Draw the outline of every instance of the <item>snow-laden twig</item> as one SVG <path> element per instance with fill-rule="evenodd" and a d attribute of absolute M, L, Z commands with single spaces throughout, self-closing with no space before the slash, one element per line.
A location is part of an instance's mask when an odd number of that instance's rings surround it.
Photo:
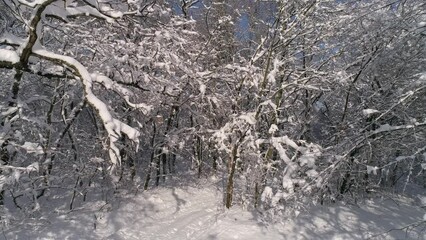
<path fill-rule="evenodd" d="M 374 135 L 380 133 L 395 131 L 400 130 L 405 130 L 412 129 L 417 127 L 426 126 L 426 120 L 425 122 L 412 124 L 406 125 L 404 125 L 392 126 L 388 124 L 382 125 L 377 129 L 371 132 L 370 135 Z"/>

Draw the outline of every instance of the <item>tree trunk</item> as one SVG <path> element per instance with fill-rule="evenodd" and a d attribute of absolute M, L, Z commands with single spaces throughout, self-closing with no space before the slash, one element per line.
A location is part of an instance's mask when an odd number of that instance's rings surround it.
<path fill-rule="evenodd" d="M 162 167 L 163 174 L 162 179 L 164 183 L 166 181 L 167 169 L 167 154 L 163 152 L 163 149 L 162 151 L 161 157 Z"/>
<path fill-rule="evenodd" d="M 226 193 L 225 205 L 228 209 L 232 206 L 233 196 L 234 184 L 234 180 L 233 182 L 235 172 L 236 164 L 237 159 L 238 145 L 233 145 L 231 152 L 231 155 L 229 159 L 228 166 L 228 179 Z"/>
<path fill-rule="evenodd" d="M 152 166 L 154 161 L 155 155 L 155 151 L 153 148 L 151 155 L 150 162 L 148 168 L 147 173 L 144 184 L 144 190 L 147 190 L 149 186 L 149 183 L 151 178 L 151 174 Z"/>
<path fill-rule="evenodd" d="M 198 174 L 198 178 L 202 177 L 201 176 L 202 171 L 203 157 L 202 145 L 202 141 L 201 137 L 197 135 L 196 138 L 196 152 L 197 162 Z"/>
<path fill-rule="evenodd" d="M 154 161 L 155 155 L 155 146 L 156 128 L 157 130 L 156 125 L 155 120 L 153 123 L 153 135 L 151 139 L 151 146 L 152 150 L 150 160 L 148 167 L 147 173 L 144 184 L 144 190 L 147 190 L 149 186 L 149 182 L 151 178 L 151 174 L 152 166 Z"/>

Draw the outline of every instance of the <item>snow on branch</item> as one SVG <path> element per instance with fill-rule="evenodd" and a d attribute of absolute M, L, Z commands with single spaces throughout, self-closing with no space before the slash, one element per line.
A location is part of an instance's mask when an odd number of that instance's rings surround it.
<path fill-rule="evenodd" d="M 69 22 L 68 18 L 70 18 L 80 16 L 91 16 L 97 18 L 106 20 L 108 22 L 114 22 L 115 18 L 107 15 L 103 13 L 96 8 L 88 5 L 71 7 L 73 6 L 68 6 L 65 8 L 58 3 L 59 4 L 53 4 L 49 6 L 46 10 L 46 15 L 52 16 L 61 19 L 62 21 Z M 122 16 L 122 14 L 115 14 L 113 15 L 117 18 Z"/>
<path fill-rule="evenodd" d="M 416 156 L 420 154 L 426 154 L 426 147 L 426 146 L 423 147 L 418 149 L 411 155 L 407 156 L 403 156 L 395 157 L 397 158 L 393 161 L 386 164 L 382 166 L 378 167 L 378 169 L 383 169 L 387 167 L 392 166 L 392 165 L 408 159 L 412 160 L 416 158 Z M 426 157 L 426 155 L 425 155 L 425 159 Z"/>
<path fill-rule="evenodd" d="M 111 160 L 114 165 L 118 165 L 121 163 L 121 159 L 118 148 L 115 144 L 122 134 L 123 133 L 138 146 L 140 133 L 139 131 L 120 121 L 114 118 L 108 109 L 108 106 L 93 94 L 92 89 L 93 84 L 92 77 L 86 68 L 79 62 L 73 58 L 49 52 L 43 49 L 34 49 L 33 53 L 39 57 L 54 62 L 65 65 L 73 69 L 78 77 L 80 78 L 84 86 L 85 96 L 89 104 L 96 109 L 107 131 L 110 144 L 109 155 Z"/>
<path fill-rule="evenodd" d="M 417 122 L 413 124 L 405 125 L 392 126 L 388 124 L 381 125 L 379 128 L 371 132 L 371 135 L 374 135 L 380 133 L 395 131 L 399 130 L 403 130 L 412 129 L 418 127 L 424 126 L 426 125 L 426 121 L 419 123 Z"/>
<path fill-rule="evenodd" d="M 121 159 L 119 149 L 115 144 L 123 133 L 138 146 L 140 133 L 134 128 L 113 117 L 105 103 L 95 96 L 92 90 L 93 85 L 93 81 L 102 82 L 108 89 L 108 86 L 119 92 L 130 106 L 138 108 L 143 108 L 146 112 L 150 110 L 150 107 L 144 104 L 135 104 L 130 102 L 130 91 L 114 83 L 110 79 L 97 74 L 90 74 L 87 69 L 80 62 L 73 58 L 51 52 L 45 49 L 40 42 L 43 25 L 41 20 L 48 14 L 67 20 L 67 17 L 81 14 L 86 15 L 90 15 L 110 21 L 115 17 L 121 17 L 122 15 L 114 13 L 112 17 L 104 14 L 99 11 L 97 6 L 91 4 L 85 1 L 87 5 L 81 6 L 76 6 L 74 1 L 68 2 L 64 5 L 54 0 L 38 0 L 31 2 L 24 0 L 19 0 L 21 4 L 33 8 L 33 13 L 28 23 L 28 36 L 26 40 L 22 41 L 17 41 L 9 36 L 2 37 L 5 42 L 19 46 L 17 51 L 5 49 L 0 49 L 0 67 L 5 67 L 9 68 L 13 67 L 22 69 L 26 67 L 30 56 L 34 55 L 40 58 L 48 60 L 59 65 L 65 65 L 74 70 L 75 75 L 82 81 L 86 100 L 98 113 L 108 134 L 109 142 L 109 156 L 114 166 L 121 163 Z M 107 9 L 110 13 L 113 9 Z"/>
<path fill-rule="evenodd" d="M 132 103 L 130 100 L 130 96 L 133 95 L 133 92 L 124 87 L 119 84 L 118 84 L 106 76 L 103 75 L 98 73 L 91 73 L 91 77 L 93 81 L 100 83 L 107 89 L 110 89 L 115 91 L 122 95 L 127 104 L 133 108 L 140 109 L 144 114 L 148 114 L 152 109 L 152 106 L 149 106 L 143 103 Z"/>
<path fill-rule="evenodd" d="M 61 2 L 56 2 L 48 6 L 44 14 L 63 20 L 62 21 L 68 22 L 70 18 L 80 16 L 91 16 L 96 18 L 103 19 L 111 23 L 125 15 L 135 14 L 134 13 L 118 11 L 105 4 L 101 4 L 100 2 L 96 1 L 90 1 L 82 0 L 87 5 L 81 5 L 77 6 L 75 1 L 66 1 L 65 5 Z"/>
<path fill-rule="evenodd" d="M 282 187 L 288 192 L 283 194 L 284 197 L 289 196 L 295 191 L 295 184 L 302 186 L 306 183 L 305 179 L 301 178 L 300 173 L 303 172 L 307 177 L 313 179 L 319 174 L 316 170 L 315 160 L 322 154 L 320 146 L 313 144 L 309 144 L 303 143 L 300 147 L 296 142 L 292 140 L 287 136 L 283 136 L 279 137 L 271 137 L 270 140 L 271 145 L 276 149 L 281 160 L 285 163 L 285 167 L 282 174 Z M 290 158 L 287 154 L 288 149 L 285 146 L 289 147 L 297 151 L 299 154 L 295 154 Z"/>
<path fill-rule="evenodd" d="M 31 172 L 35 171 L 35 172 L 39 171 L 39 164 L 38 162 L 34 162 L 26 167 L 19 167 L 8 165 L 0 165 L 0 169 L 9 169 L 23 171 L 28 173 Z"/>
<path fill-rule="evenodd" d="M 44 0 L 46 1 L 41 1 L 34 10 L 33 14 L 31 18 L 30 23 L 28 27 L 28 33 L 29 35 L 27 41 L 21 44 L 21 45 L 18 51 L 20 54 L 20 63 L 21 65 L 25 65 L 27 64 L 33 48 L 35 44 L 39 42 L 38 39 L 41 34 L 41 30 L 42 26 L 39 24 L 42 18 L 44 10 L 51 4 L 56 0 Z"/>
<path fill-rule="evenodd" d="M 42 0 L 36 0 L 31 2 L 24 0 L 18 0 L 18 2 L 26 6 L 33 8 L 44 3 L 46 1 Z"/>

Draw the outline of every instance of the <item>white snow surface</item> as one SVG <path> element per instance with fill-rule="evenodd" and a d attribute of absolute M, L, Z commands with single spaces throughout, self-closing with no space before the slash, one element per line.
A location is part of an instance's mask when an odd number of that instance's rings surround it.
<path fill-rule="evenodd" d="M 233 206 L 230 211 L 223 208 L 221 191 L 216 189 L 210 185 L 205 184 L 201 186 L 183 187 L 164 187 L 138 193 L 121 193 L 109 203 L 93 199 L 79 206 L 72 212 L 66 211 L 66 207 L 51 208 L 53 212 L 40 215 L 35 215 L 21 221 L 16 221 L 0 235 L 0 239 L 113 239 L 121 240 L 152 239 L 164 240 L 170 239 L 242 239 L 246 240 L 265 239 L 366 239 L 375 235 L 373 239 L 426 239 L 426 231 L 420 232 L 418 228 L 407 232 L 403 230 L 394 230 L 423 220 L 425 211 L 419 207 L 420 203 L 410 198 L 397 197 L 368 200 L 357 205 L 336 204 L 327 206 L 318 206 L 292 217 L 281 217 L 282 222 L 273 224 L 261 219 L 261 213 L 245 210 L 238 206 Z M 269 191 L 261 197 L 267 197 Z M 421 196 L 426 197 L 426 193 Z"/>
<path fill-rule="evenodd" d="M 19 57 L 16 51 L 5 49 L 0 49 L 0 62 L 4 61 L 5 62 L 9 62 L 13 64 L 19 62 Z"/>

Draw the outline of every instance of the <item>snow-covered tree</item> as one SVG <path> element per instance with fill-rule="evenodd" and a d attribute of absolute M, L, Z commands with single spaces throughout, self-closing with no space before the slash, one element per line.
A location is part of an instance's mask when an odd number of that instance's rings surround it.
<path fill-rule="evenodd" d="M 149 91 L 156 94 L 165 91 L 158 82 L 162 71 L 170 74 L 169 63 L 180 60 L 172 53 L 165 56 L 159 46 L 164 47 L 176 37 L 177 47 L 182 40 L 172 31 L 180 31 L 175 26 L 185 25 L 185 22 L 171 20 L 170 10 L 154 2 L 145 1 L 128 3 L 119 2 L 59 1 L 2 1 L 2 18 L 0 57 L 0 63 L 3 85 L 1 133 L 2 155 L 2 186 L 3 190 L 25 172 L 40 171 L 41 177 L 28 175 L 31 193 L 35 202 L 49 188 L 52 169 L 56 167 L 56 176 L 67 177 L 62 174 L 67 169 L 73 169 L 77 173 L 76 188 L 82 184 L 83 170 L 90 176 L 101 162 L 101 172 L 109 169 L 113 177 L 124 156 L 123 150 L 128 139 L 133 147 L 128 152 L 137 152 L 141 140 L 140 129 L 144 127 L 144 118 L 153 108 L 146 103 L 156 103 L 155 99 L 144 93 Z M 157 27 L 164 23 L 169 24 L 169 28 Z M 110 164 L 106 164 L 103 159 L 109 159 Z M 104 156 L 104 149 L 108 153 L 108 157 Z M 64 159 L 74 159 L 70 163 Z M 183 46 L 178 51 L 184 52 Z M 162 54 L 155 54 L 160 49 Z M 133 120 L 130 116 L 138 117 Z M 86 167 L 90 163 L 92 168 Z"/>
<path fill-rule="evenodd" d="M 424 129 L 426 117 L 423 110 L 425 101 L 425 5 L 420 0 L 406 1 L 377 0 L 372 2 L 283 0 L 275 1 L 160 1 L 150 0 L 109 2 L 87 0 L 65 1 L 47 0 L 43 1 L 5 0 L 0 3 L 0 161 L 1 203 L 6 192 L 18 207 L 23 196 L 37 205 L 37 199 L 56 189 L 58 194 L 65 189 L 70 195 L 69 207 L 73 208 L 78 198 L 84 200 L 91 189 L 109 189 L 132 186 L 146 190 L 172 180 L 177 171 L 194 174 L 199 178 L 211 174 L 222 177 L 225 207 L 238 203 L 272 212 L 320 201 L 341 199 L 349 194 L 356 197 L 373 192 L 389 190 L 411 182 L 424 183 L 425 150 Z"/>

